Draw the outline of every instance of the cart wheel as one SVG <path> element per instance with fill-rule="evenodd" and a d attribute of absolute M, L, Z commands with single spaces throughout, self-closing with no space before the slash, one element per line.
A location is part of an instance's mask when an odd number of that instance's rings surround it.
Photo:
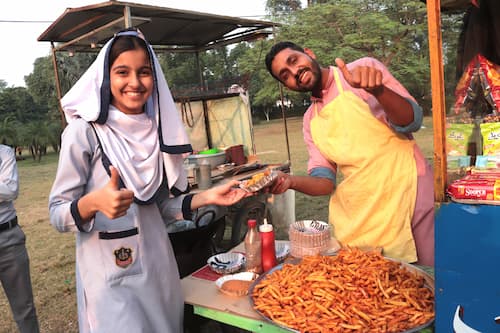
<path fill-rule="evenodd" d="M 260 201 L 253 200 L 247 202 L 240 208 L 239 208 L 232 225 L 231 234 L 231 246 L 233 247 L 243 242 L 247 231 L 247 223 L 248 219 L 255 219 L 259 222 L 257 223 L 261 223 L 266 216 L 268 222 L 272 224 L 272 217 L 269 209 L 264 217 L 265 207 L 265 203 Z"/>

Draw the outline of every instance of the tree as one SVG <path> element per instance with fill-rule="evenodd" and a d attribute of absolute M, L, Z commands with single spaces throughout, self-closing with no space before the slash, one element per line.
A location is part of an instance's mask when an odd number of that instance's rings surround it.
<path fill-rule="evenodd" d="M 14 146 L 14 147 L 19 145 L 17 132 L 16 129 L 17 125 L 15 120 L 11 117 L 7 116 L 1 121 L 0 122 L 0 143 L 6 145 Z"/>
<path fill-rule="evenodd" d="M 96 58 L 97 53 L 79 52 L 73 55 L 66 53 L 57 53 L 57 60 L 61 85 L 61 90 L 63 96 L 77 81 L 90 66 Z M 54 78 L 54 75 L 51 76 Z"/>
<path fill-rule="evenodd" d="M 46 110 L 57 112 L 58 104 L 54 72 L 51 57 L 47 56 L 48 57 L 41 57 L 36 59 L 34 63 L 33 72 L 26 76 L 25 77 L 26 86 L 29 92 L 37 104 L 45 106 Z"/>
<path fill-rule="evenodd" d="M 441 20 L 442 28 L 443 52 L 444 72 L 445 82 L 444 80 L 447 106 L 447 110 L 451 110 L 452 106 L 454 105 L 455 97 L 454 93 L 459 79 L 457 76 L 457 59 L 459 38 L 462 28 L 464 13 L 453 13 L 442 15 L 442 22 Z"/>
<path fill-rule="evenodd" d="M 158 57 L 170 89 L 171 89 L 174 96 L 186 96 L 194 93 L 198 93 L 202 89 L 201 85 L 196 58 L 196 54 L 192 53 L 160 53 Z"/>
<path fill-rule="evenodd" d="M 43 118 L 46 110 L 42 107 L 36 104 L 33 98 L 25 87 L 11 87 L 3 89 L 0 93 L 0 120 L 4 119 L 7 117 L 14 119 L 21 123 L 28 122 L 32 120 L 38 120 Z"/>
<path fill-rule="evenodd" d="M 300 9 L 301 9 L 301 0 L 266 0 L 266 10 L 270 16 L 275 17 L 286 16 Z"/>
<path fill-rule="evenodd" d="M 178 97 L 198 95 L 201 94 L 220 94 L 226 92 L 232 83 L 240 83 L 233 81 L 240 75 L 237 65 L 237 57 L 243 53 L 245 48 L 245 43 L 241 43 L 231 50 L 227 47 L 221 47 L 200 52 L 198 56 L 198 61 L 195 53 L 167 53 L 159 54 L 159 60 L 173 94 Z M 200 70 L 203 77 L 203 82 L 200 74 Z"/>
<path fill-rule="evenodd" d="M 274 37 L 266 46 L 266 52 L 275 41 L 291 40 L 298 44 L 312 49 L 323 66 L 333 65 L 335 58 L 339 57 L 348 62 L 367 56 L 375 57 L 385 64 L 396 78 L 424 105 L 424 109 L 430 110 L 430 98 L 429 71 L 426 12 L 425 4 L 420 1 L 413 0 L 332 0 L 325 3 L 316 2 L 305 9 L 296 11 L 286 17 L 277 17 L 283 24 L 278 30 Z M 254 93 L 255 103 L 264 107 L 273 105 L 280 94 L 276 84 L 272 84 L 272 79 L 264 69 L 259 75 L 259 80 L 264 83 L 259 90 Z M 299 104 L 305 95 L 290 93 L 289 97 Z M 248 57 L 255 57 L 255 53 L 249 50 Z"/>
<path fill-rule="evenodd" d="M 50 122 L 46 121 L 33 121 L 25 125 L 24 125 L 21 132 L 23 145 L 28 147 L 33 159 L 34 160 L 40 162 L 42 157 L 42 156 L 46 154 L 47 148 L 51 143 L 55 134 L 51 129 Z"/>
<path fill-rule="evenodd" d="M 48 118 L 54 121 L 61 120 L 61 115 L 59 111 L 59 103 L 57 93 L 55 76 L 52 59 L 52 56 L 47 56 L 35 59 L 33 72 L 24 77 L 29 93 L 33 96 L 35 103 L 43 108 L 47 114 Z M 58 68 L 61 90 L 63 96 L 81 76 L 90 65 L 95 58 L 95 53 L 77 53 L 73 56 L 63 53 L 57 53 Z"/>

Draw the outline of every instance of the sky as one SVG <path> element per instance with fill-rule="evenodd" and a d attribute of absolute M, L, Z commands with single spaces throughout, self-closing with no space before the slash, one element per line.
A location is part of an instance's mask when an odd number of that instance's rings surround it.
<path fill-rule="evenodd" d="M 6 81 L 8 87 L 25 86 L 24 77 L 33 71 L 33 64 L 36 58 L 43 57 L 50 54 L 50 42 L 38 42 L 37 39 L 50 25 L 56 19 L 63 13 L 66 8 L 74 8 L 103 2 L 107 0 L 17 0 L 9 2 L 8 9 L 4 3 L 0 12 L 0 28 L 3 33 L 1 39 L 3 45 L 0 64 L 0 79 Z M 183 9 L 222 15 L 241 17 L 255 19 L 265 19 L 265 6 L 266 0 L 128 0 L 128 2 L 153 5 L 163 7 Z"/>

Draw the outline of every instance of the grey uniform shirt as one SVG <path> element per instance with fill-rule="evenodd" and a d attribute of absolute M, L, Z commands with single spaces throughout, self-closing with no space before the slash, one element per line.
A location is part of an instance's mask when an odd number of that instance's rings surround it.
<path fill-rule="evenodd" d="M 7 222 L 16 216 L 16 211 L 14 205 L 14 200 L 17 198 L 19 189 L 18 186 L 18 173 L 14 150 L 8 146 L 4 145 L 0 145 L 0 224 Z"/>

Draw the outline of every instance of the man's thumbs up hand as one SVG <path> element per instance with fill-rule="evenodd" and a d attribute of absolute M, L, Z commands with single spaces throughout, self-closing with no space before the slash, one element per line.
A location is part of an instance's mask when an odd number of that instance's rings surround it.
<path fill-rule="evenodd" d="M 379 93 L 383 90 L 383 85 L 382 81 L 383 77 L 381 71 L 374 67 L 368 66 L 359 66 L 355 67 L 350 70 L 347 67 L 344 61 L 340 58 L 336 58 L 335 62 L 337 66 L 341 72 L 344 78 L 352 87 L 364 89 L 370 93 L 375 95 Z"/>

